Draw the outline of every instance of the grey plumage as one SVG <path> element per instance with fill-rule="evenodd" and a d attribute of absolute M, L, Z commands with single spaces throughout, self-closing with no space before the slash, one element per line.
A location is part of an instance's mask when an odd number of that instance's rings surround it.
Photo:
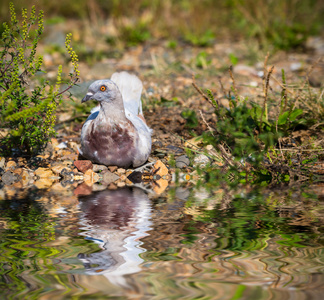
<path fill-rule="evenodd" d="M 151 130 L 146 124 L 142 111 L 141 96 L 142 88 L 142 84 L 138 77 L 125 72 L 114 73 L 111 79 L 99 80 L 91 84 L 86 95 L 81 102 L 84 102 L 92 99 L 99 102 L 100 106 L 92 110 L 91 114 L 84 124 L 81 133 L 81 148 L 80 152 L 83 156 L 96 163 L 107 165 L 116 165 L 122 167 L 127 167 L 131 166 L 136 167 L 145 163 L 151 151 Z"/>

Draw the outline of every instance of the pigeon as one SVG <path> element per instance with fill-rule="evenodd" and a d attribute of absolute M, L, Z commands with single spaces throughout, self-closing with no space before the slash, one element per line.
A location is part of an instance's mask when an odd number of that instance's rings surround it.
<path fill-rule="evenodd" d="M 135 75 L 130 74 L 126 72 L 121 72 L 112 74 L 111 79 L 98 80 L 92 83 L 89 87 L 86 96 L 82 99 L 82 103 L 89 100 L 95 100 L 99 102 L 99 106 L 93 109 L 90 115 L 82 127 L 81 136 L 81 145 L 80 154 L 95 163 L 110 166 L 116 166 L 126 168 L 131 166 L 136 167 L 143 165 L 147 160 L 151 152 L 151 138 L 152 130 L 147 126 L 142 109 L 141 95 L 143 86 L 139 78 Z"/>

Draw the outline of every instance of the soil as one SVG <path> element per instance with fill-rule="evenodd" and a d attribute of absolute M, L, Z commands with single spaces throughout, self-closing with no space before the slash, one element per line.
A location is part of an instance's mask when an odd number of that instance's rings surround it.
<path fill-rule="evenodd" d="M 167 166 L 170 170 L 157 178 L 170 182 L 174 163 L 169 163 L 186 154 L 185 148 L 195 142 L 193 138 L 216 126 L 213 106 L 201 96 L 193 86 L 193 76 L 197 85 L 203 90 L 210 89 L 223 106 L 229 106 L 223 91 L 230 90 L 233 82 L 228 70 L 235 56 L 233 72 L 238 93 L 242 99 L 248 97 L 249 101 L 263 102 L 263 81 L 265 55 L 253 43 L 244 41 L 235 42 L 217 41 L 213 46 L 205 48 L 195 47 L 179 42 L 174 49 L 169 49 L 165 40 L 146 43 L 130 48 L 116 50 L 101 39 L 94 41 L 93 37 L 87 36 L 81 41 L 74 41 L 75 44 L 82 43 L 87 48 L 91 47 L 91 51 L 80 54 L 80 83 L 71 90 L 75 102 L 65 101 L 59 109 L 56 130 L 58 135 L 48 146 L 44 153 L 30 159 L 20 157 L 0 158 L 0 176 L 4 185 L 22 187 L 35 185 L 39 188 L 49 188 L 58 181 L 72 184 L 76 188 L 85 181 L 89 184 L 80 189 L 80 193 L 88 193 L 87 187 L 103 180 L 103 174 L 115 174 L 120 182 L 113 183 L 112 188 L 127 184 L 126 178 L 133 171 L 120 169 L 93 171 L 93 167 L 82 171 L 75 167 L 75 161 L 79 161 L 78 150 L 82 125 L 91 108 L 80 103 L 91 81 L 110 77 L 116 71 L 126 71 L 137 74 L 143 82 L 144 87 L 142 100 L 147 123 L 153 130 L 151 163 L 144 172 L 149 172 L 150 176 L 160 168 L 154 166 L 158 161 L 159 166 Z M 319 93 L 324 77 L 324 61 L 320 58 L 324 51 L 323 47 L 317 47 L 316 41 L 310 41 L 307 52 L 278 52 L 267 59 L 267 69 L 271 66 L 275 66 L 270 83 L 269 98 L 277 99 L 281 92 L 281 69 L 285 70 L 286 82 L 293 93 L 297 93 L 299 88 L 308 78 L 313 94 Z M 48 49 L 54 49 L 53 40 L 45 39 L 38 49 L 40 53 L 44 53 L 44 64 L 47 71 L 46 77 L 51 80 L 55 79 L 57 65 L 63 64 L 64 71 L 67 75 L 72 67 L 66 60 L 66 56 Z M 294 139 L 295 147 L 315 140 L 316 148 L 324 148 L 324 135 L 322 126 L 295 133 Z M 196 128 L 189 128 L 181 115 L 184 110 L 192 110 L 196 112 L 199 124 Z M 188 165 L 183 165 L 183 174 L 191 174 L 191 180 L 195 175 L 193 166 L 197 166 L 197 161 L 192 160 Z M 279 103 L 272 103 L 269 113 L 276 115 Z M 323 173 L 324 161 L 318 161 L 316 169 L 318 173 Z M 56 35 L 64 34 L 62 27 L 52 28 Z M 102 54 L 99 60 L 93 52 L 97 50 Z M 107 178 L 107 186 L 112 184 Z M 163 187 L 168 184 L 160 182 Z"/>

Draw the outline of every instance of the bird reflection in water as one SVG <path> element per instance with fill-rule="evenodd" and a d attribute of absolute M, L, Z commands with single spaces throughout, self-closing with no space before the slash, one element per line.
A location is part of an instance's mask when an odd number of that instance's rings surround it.
<path fill-rule="evenodd" d="M 141 269 L 140 264 L 144 261 L 139 256 L 146 250 L 142 248 L 140 239 L 148 235 L 147 231 L 151 229 L 151 223 L 150 219 L 151 211 L 151 203 L 146 193 L 139 188 L 133 188 L 125 187 L 125 188 L 114 190 L 105 190 L 85 196 L 80 196 L 80 202 L 81 216 L 80 221 L 86 232 L 82 233 L 88 239 L 98 243 L 103 250 L 98 252 L 87 255 L 81 253 L 77 256 L 83 263 L 86 269 L 86 274 L 91 275 L 104 275 L 111 283 L 121 286 L 127 286 L 125 275 L 139 272 Z"/>

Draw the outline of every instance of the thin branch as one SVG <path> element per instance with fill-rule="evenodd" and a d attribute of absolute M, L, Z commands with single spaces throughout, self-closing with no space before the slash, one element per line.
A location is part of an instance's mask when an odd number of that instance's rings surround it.
<path fill-rule="evenodd" d="M 207 127 L 210 132 L 211 132 L 212 136 L 214 136 L 213 130 L 210 126 L 205 119 L 201 110 L 199 110 L 201 117 L 203 121 Z"/>
<path fill-rule="evenodd" d="M 209 98 L 197 85 L 195 81 L 195 78 L 193 74 L 192 76 L 192 80 L 193 80 L 192 84 L 194 87 L 202 97 L 210 103 L 211 103 L 213 107 L 215 107 L 214 103 Z"/>

